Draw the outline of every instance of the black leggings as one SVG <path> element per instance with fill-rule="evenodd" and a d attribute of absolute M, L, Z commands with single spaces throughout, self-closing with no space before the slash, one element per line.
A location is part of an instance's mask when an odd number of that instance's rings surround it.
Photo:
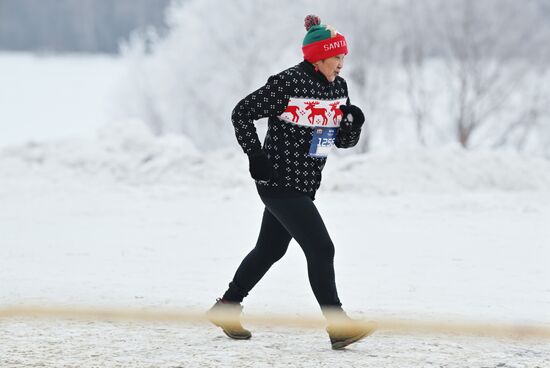
<path fill-rule="evenodd" d="M 259 236 L 255 247 L 243 260 L 238 268 L 232 281 L 223 297 L 226 301 L 241 302 L 275 262 L 282 258 L 285 253 L 292 238 L 296 240 L 304 252 L 307 260 L 309 282 L 316 298 L 321 307 L 340 307 L 341 304 L 337 294 L 333 261 L 335 250 L 324 223 L 315 205 L 310 197 L 304 195 L 299 197 L 285 198 L 261 197 L 265 207 Z"/>

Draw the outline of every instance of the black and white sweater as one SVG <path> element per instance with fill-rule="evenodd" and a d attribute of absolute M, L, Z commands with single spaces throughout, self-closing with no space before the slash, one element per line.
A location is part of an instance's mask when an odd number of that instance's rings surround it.
<path fill-rule="evenodd" d="M 308 62 L 304 61 L 299 64 L 269 78 L 266 84 L 243 99 L 237 104 L 232 113 L 232 121 L 237 139 L 244 152 L 249 154 L 262 149 L 254 124 L 255 120 L 268 117 L 268 129 L 263 146 L 277 174 L 277 178 L 267 181 L 256 181 L 259 193 L 263 195 L 285 197 L 305 193 L 313 198 L 321 182 L 321 173 L 325 165 L 327 155 L 332 145 L 342 149 L 355 146 L 359 139 L 361 129 L 345 132 L 340 130 L 341 111 L 337 107 L 349 101 L 346 81 L 338 76 L 334 82 L 330 82 Z"/>

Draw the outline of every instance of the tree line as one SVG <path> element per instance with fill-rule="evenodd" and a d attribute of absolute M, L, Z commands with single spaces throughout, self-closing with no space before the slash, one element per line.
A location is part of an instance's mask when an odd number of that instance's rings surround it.
<path fill-rule="evenodd" d="M 126 39 L 131 31 L 152 25 L 160 29 L 164 27 L 164 12 L 169 0 L 17 0 L 0 0 L 0 49 L 18 51 L 59 52 L 118 53 L 120 39 Z"/>

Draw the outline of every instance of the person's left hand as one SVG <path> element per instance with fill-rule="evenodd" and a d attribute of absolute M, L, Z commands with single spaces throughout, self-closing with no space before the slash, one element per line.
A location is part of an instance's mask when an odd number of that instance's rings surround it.
<path fill-rule="evenodd" d="M 340 129 L 344 131 L 359 130 L 364 123 L 365 119 L 364 115 L 361 109 L 354 105 L 349 104 L 345 105 L 342 105 L 339 107 L 343 114 L 342 119 L 340 123 Z"/>

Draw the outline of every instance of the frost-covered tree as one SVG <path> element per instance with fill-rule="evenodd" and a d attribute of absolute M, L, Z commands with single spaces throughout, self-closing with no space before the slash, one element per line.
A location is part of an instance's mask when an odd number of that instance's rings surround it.
<path fill-rule="evenodd" d="M 401 62 L 406 78 L 404 85 L 411 112 L 412 121 L 415 126 L 416 136 L 419 143 L 424 146 L 427 144 L 426 131 L 430 122 L 430 110 L 432 102 L 429 93 L 426 81 L 431 70 L 428 64 L 432 55 L 434 42 L 431 38 L 432 31 L 425 25 L 429 24 L 425 3 L 409 0 L 402 4 L 399 13 L 402 49 L 401 52 Z M 431 125 L 431 129 L 436 128 Z"/>
<path fill-rule="evenodd" d="M 448 91 L 450 95 L 450 104 L 449 109 L 458 142 L 466 148 L 472 144 L 474 133 L 483 129 L 495 130 L 485 127 L 492 123 L 504 128 L 511 123 L 505 121 L 494 122 L 500 111 L 510 102 L 514 95 L 524 84 L 532 70 L 532 61 L 537 52 L 544 47 L 545 43 L 540 33 L 533 32 L 533 27 L 542 23 L 535 1 L 495 0 L 467 0 L 452 2 L 441 0 L 432 0 L 429 5 L 430 17 L 433 21 L 438 48 L 442 55 L 447 69 Z M 523 106 L 517 106 L 521 111 Z"/>
<path fill-rule="evenodd" d="M 236 144 L 230 120 L 231 111 L 240 98 L 264 84 L 268 77 L 302 60 L 301 42 L 305 33 L 303 26 L 304 15 L 318 14 L 324 23 L 332 24 L 347 37 L 350 51 L 342 74 L 347 79 L 352 101 L 364 109 L 367 119 L 362 137 L 354 151 L 366 152 L 372 148 L 422 144 L 427 146 L 458 142 L 465 147 L 502 147 L 541 152 L 550 136 L 548 84 L 550 51 L 545 42 L 549 37 L 547 18 L 543 17 L 544 0 L 465 0 L 457 1 L 435 0 L 349 0 L 340 3 L 326 0 L 247 1 L 186 0 L 174 3 L 167 13 L 168 34 L 160 38 L 153 32 L 134 36 L 124 49 L 131 77 L 123 98 L 123 112 L 145 120 L 155 133 L 178 132 L 187 135 L 199 148 L 207 149 Z"/>

